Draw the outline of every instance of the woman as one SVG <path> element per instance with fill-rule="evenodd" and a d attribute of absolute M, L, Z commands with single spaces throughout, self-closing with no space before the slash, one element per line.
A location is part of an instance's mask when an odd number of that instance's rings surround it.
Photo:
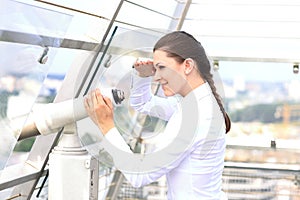
<path fill-rule="evenodd" d="M 140 77 L 134 80 L 131 97 L 131 102 L 133 106 L 141 112 L 153 114 L 168 121 L 165 130 L 162 134 L 175 134 L 174 138 L 161 152 L 162 157 L 157 159 L 165 160 L 169 161 L 160 166 L 138 174 L 129 173 L 125 170 L 121 170 L 129 182 L 134 186 L 139 187 L 152 182 L 166 174 L 168 185 L 168 199 L 186 199 L 190 200 L 197 199 L 225 199 L 222 189 L 222 174 L 224 165 L 225 143 L 225 135 L 230 129 L 230 120 L 225 111 L 219 95 L 217 94 L 210 70 L 210 63 L 201 44 L 191 35 L 182 31 L 176 31 L 163 36 L 155 45 L 153 51 L 153 64 L 151 61 L 135 63 L 135 67 Z M 113 108 L 110 99 L 102 96 L 100 90 L 96 89 L 89 94 L 85 101 L 86 109 L 90 117 L 99 128 L 103 135 L 113 144 L 127 152 L 131 151 L 124 141 L 115 127 L 113 119 Z M 177 95 L 183 96 L 179 102 L 176 110 L 173 109 L 172 103 L 164 103 L 166 99 L 157 97 L 150 94 L 150 78 L 146 78 L 153 75 L 162 88 L 166 97 Z M 153 109 L 148 105 L 158 106 L 166 109 Z"/>

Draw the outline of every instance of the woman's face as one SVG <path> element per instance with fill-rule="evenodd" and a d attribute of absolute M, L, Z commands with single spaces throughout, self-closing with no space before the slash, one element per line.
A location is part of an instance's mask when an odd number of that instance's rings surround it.
<path fill-rule="evenodd" d="M 167 57 L 167 53 L 163 51 L 159 50 L 156 50 L 153 55 L 153 63 L 156 70 L 154 77 L 155 81 L 159 82 L 161 85 L 165 95 L 168 96 L 172 96 L 176 94 L 181 94 L 179 95 L 185 96 L 186 90 L 187 81 L 186 80 L 186 76 L 184 72 L 184 62 L 181 64 L 177 63 L 175 59 L 171 57 Z"/>

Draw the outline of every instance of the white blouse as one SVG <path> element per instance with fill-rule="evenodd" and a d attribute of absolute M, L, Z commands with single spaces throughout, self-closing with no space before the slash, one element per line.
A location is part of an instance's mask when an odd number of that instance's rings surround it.
<path fill-rule="evenodd" d="M 222 175 L 224 164 L 224 158 L 226 145 L 225 140 L 225 128 L 224 119 L 208 83 L 202 85 L 195 89 L 185 97 L 179 100 L 175 98 L 165 98 L 152 95 L 150 86 L 151 78 L 142 78 L 134 76 L 130 99 L 132 107 L 141 112 L 149 114 L 169 121 L 168 122 L 162 134 L 173 135 L 172 139 L 166 142 L 165 146 L 161 147 L 156 153 L 150 168 L 144 167 L 142 159 L 140 163 L 134 164 L 140 166 L 139 171 L 135 173 L 124 166 L 134 162 L 128 160 L 115 151 L 107 150 L 112 156 L 116 166 L 124 175 L 129 182 L 135 187 L 140 187 L 155 181 L 162 176 L 166 175 L 168 190 L 168 199 L 173 200 L 178 200 L 189 199 L 187 200 L 211 199 L 218 200 L 227 198 L 222 191 Z M 117 129 L 113 128 L 104 136 L 108 141 L 116 147 L 129 154 L 133 154 Z"/>

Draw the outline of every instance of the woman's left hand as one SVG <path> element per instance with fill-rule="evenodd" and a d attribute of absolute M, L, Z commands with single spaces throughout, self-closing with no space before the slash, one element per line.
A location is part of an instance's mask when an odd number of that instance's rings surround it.
<path fill-rule="evenodd" d="M 111 129 L 115 127 L 113 117 L 113 105 L 111 101 L 108 97 L 102 96 L 102 95 L 99 89 L 98 89 L 91 91 L 86 97 L 84 101 L 85 108 L 89 116 L 92 120 L 99 128 L 104 135 Z"/>

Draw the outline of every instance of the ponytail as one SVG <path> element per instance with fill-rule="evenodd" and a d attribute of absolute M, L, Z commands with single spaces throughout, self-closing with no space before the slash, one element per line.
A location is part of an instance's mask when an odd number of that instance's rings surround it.
<path fill-rule="evenodd" d="M 229 117 L 224 108 L 220 95 L 217 93 L 216 88 L 214 82 L 212 78 L 212 76 L 209 72 L 208 74 L 203 74 L 201 75 L 205 77 L 204 78 L 208 83 L 217 102 L 224 117 L 225 121 L 226 129 L 226 133 L 228 133 L 230 131 L 231 127 L 231 121 Z"/>

